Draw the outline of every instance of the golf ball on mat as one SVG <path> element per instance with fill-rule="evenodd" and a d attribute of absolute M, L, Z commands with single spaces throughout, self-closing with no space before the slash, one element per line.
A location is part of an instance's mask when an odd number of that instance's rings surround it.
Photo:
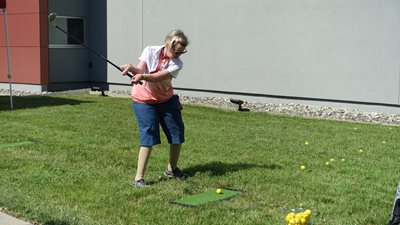
<path fill-rule="evenodd" d="M 218 188 L 217 190 L 216 188 L 216 193 L 218 194 L 222 194 L 222 189 Z"/>

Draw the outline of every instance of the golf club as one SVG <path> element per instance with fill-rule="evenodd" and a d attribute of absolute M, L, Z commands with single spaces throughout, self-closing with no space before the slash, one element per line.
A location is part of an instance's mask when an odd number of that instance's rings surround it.
<path fill-rule="evenodd" d="M 123 70 L 118 66 L 112 62 L 108 60 L 108 59 L 91 48 L 84 44 L 84 43 L 74 36 L 61 28 L 58 26 L 53 22 L 57 17 L 57 13 L 50 13 L 48 16 L 48 18 L 49 22 L 59 30 L 71 38 L 75 41 L 82 45 L 96 55 L 110 64 L 122 72 Z M 134 76 L 128 73 L 126 75 L 130 77 L 131 79 Z M 142 83 L 140 82 L 139 82 L 140 84 Z"/>

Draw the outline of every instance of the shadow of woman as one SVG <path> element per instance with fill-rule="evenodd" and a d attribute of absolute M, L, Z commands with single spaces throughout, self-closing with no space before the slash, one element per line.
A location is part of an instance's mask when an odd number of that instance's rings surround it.
<path fill-rule="evenodd" d="M 185 167 L 185 172 L 192 176 L 196 173 L 200 172 L 201 173 L 210 172 L 212 177 L 213 176 L 222 176 L 228 173 L 254 168 L 261 168 L 271 170 L 277 170 L 282 169 L 282 166 L 276 164 L 260 165 L 262 164 L 240 162 L 238 163 L 229 163 L 218 161 L 214 161 L 209 163 L 186 168 Z"/>

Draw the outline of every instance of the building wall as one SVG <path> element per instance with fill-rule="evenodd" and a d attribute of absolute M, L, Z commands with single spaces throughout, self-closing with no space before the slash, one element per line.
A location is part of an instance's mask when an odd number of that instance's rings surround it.
<path fill-rule="evenodd" d="M 49 70 L 50 74 L 49 83 L 49 91 L 67 90 L 77 88 L 85 88 L 88 86 L 89 74 L 89 57 L 87 49 L 82 46 L 55 47 L 49 46 Z M 85 30 L 87 26 L 88 8 L 88 0 L 48 0 L 48 12 L 50 13 L 54 12 L 60 16 L 79 17 L 84 17 Z M 87 31 L 85 31 L 86 36 Z"/>
<path fill-rule="evenodd" d="M 143 46 L 157 44 L 161 44 L 166 33 L 175 28 L 182 28 L 191 40 L 188 53 L 182 56 L 185 62 L 185 68 L 174 82 L 176 88 L 188 91 L 203 91 L 283 98 L 287 97 L 336 101 L 399 105 L 400 57 L 400 0 L 377 0 L 256 0 L 249 1 L 235 0 L 202 1 L 190 0 L 171 0 L 161 6 L 158 0 L 132 1 L 119 0 L 108 3 L 108 45 L 110 57 L 119 57 L 121 61 L 135 62 L 141 51 L 139 47 L 141 40 Z M 110 24 L 119 24 L 110 28 Z"/>
<path fill-rule="evenodd" d="M 103 56 L 108 57 L 107 44 L 107 0 L 89 0 L 88 5 L 87 30 L 87 45 Z M 106 62 L 94 54 L 89 52 L 89 61 L 90 65 L 89 70 L 89 80 L 92 82 L 96 82 L 107 83 L 107 62 Z M 110 58 L 111 62 L 114 60 Z"/>
<path fill-rule="evenodd" d="M 49 5 L 48 9 L 49 13 L 54 12 L 61 16 L 77 17 L 84 18 L 84 22 L 85 30 L 84 34 L 85 38 L 84 43 L 87 47 L 81 46 L 56 47 L 52 46 L 49 47 L 49 61 L 50 75 L 49 91 L 65 90 L 81 88 L 89 88 L 98 82 L 107 88 L 107 62 L 100 58 L 94 53 L 87 48 L 89 48 L 95 52 L 107 58 L 107 27 L 106 0 L 49 0 Z"/>
<path fill-rule="evenodd" d="M 84 18 L 85 28 L 85 44 L 99 53 L 107 57 L 107 29 L 106 0 L 15 0 L 7 2 L 8 21 L 11 56 L 11 69 L 13 89 L 37 92 L 46 91 L 57 91 L 91 87 L 94 82 L 100 82 L 107 85 L 107 63 L 91 52 L 83 46 L 61 46 L 49 45 L 48 36 L 49 23 L 48 22 L 48 13 L 55 12 L 60 16 L 64 16 Z M 8 89 L 6 50 L 5 45 L 5 34 L 0 36 L 0 88 Z M 0 19 L 0 27 L 2 34 L 4 30 L 4 26 L 3 16 Z M 63 35 L 67 36 L 59 31 Z"/>
<path fill-rule="evenodd" d="M 200 1 L 190 0 L 171 0 L 165 5 L 158 0 L 13 0 L 8 2 L 8 14 L 10 38 L 12 81 L 24 88 L 28 85 L 35 85 L 52 90 L 64 90 L 101 85 L 107 89 L 130 89 L 129 79 L 120 75 L 120 72 L 84 48 L 48 48 L 48 27 L 47 16 L 49 12 L 56 12 L 61 15 L 85 17 L 85 43 L 118 65 L 126 63 L 136 64 L 142 49 L 148 45 L 161 45 L 166 34 L 172 29 L 181 28 L 187 33 L 191 42 L 188 53 L 182 56 L 186 66 L 174 82 L 176 91 L 197 94 L 251 97 L 267 100 L 288 101 L 304 100 L 326 102 L 345 102 L 355 104 L 372 104 L 396 107 L 400 105 L 400 14 L 400 1 L 396 0 L 253 0 L 249 1 L 237 0 Z M 0 35 L 0 85 L 8 83 L 4 35 Z M 2 17 L 0 17 L 0 31 L 4 30 Z"/>
<path fill-rule="evenodd" d="M 136 64 L 143 47 L 143 32 L 142 30 L 145 23 L 142 16 L 142 9 L 143 7 L 142 0 L 114 0 L 112 1 L 107 1 L 107 25 L 108 29 L 107 36 L 107 40 L 108 54 L 111 60 L 118 65 L 129 63 Z M 121 76 L 121 73 L 112 66 L 108 66 L 108 76 L 107 83 L 117 84 L 116 90 L 117 89 L 125 88 L 123 86 L 118 86 L 118 84 L 127 85 L 129 84 L 129 78 Z M 153 29 L 159 30 L 158 26 Z"/>
<path fill-rule="evenodd" d="M 13 0 L 7 2 L 7 21 L 9 38 L 11 82 L 18 84 L 46 85 L 48 81 L 48 56 L 47 45 L 48 41 L 47 37 L 40 34 L 47 31 L 47 0 Z M 2 11 L 0 16 L 0 83 L 8 83 L 7 73 L 8 74 L 7 60 L 6 41 L 4 23 L 4 16 Z"/>

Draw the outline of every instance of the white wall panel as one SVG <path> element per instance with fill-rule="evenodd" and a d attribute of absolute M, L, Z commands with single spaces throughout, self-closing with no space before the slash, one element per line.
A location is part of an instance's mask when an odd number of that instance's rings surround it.
<path fill-rule="evenodd" d="M 142 42 L 142 0 L 109 0 L 107 3 L 107 23 L 108 31 L 107 33 L 108 59 L 117 65 L 128 63 L 136 64 L 143 47 Z M 108 82 L 113 83 L 118 83 L 129 84 L 129 79 L 120 75 L 120 72 L 110 65 L 108 67 Z"/>
<path fill-rule="evenodd" d="M 215 91 L 219 93 L 238 93 L 280 97 L 290 96 L 307 100 L 314 99 L 400 105 L 400 0 L 201 0 L 107 0 L 49 0 L 49 12 L 55 12 L 64 15 L 85 17 L 87 44 L 118 65 L 125 63 L 135 64 L 144 46 L 162 44 L 165 36 L 171 29 L 182 28 L 191 40 L 187 54 L 182 56 L 185 66 L 178 79 L 174 80 L 175 87 L 191 90 Z M 54 49 L 49 52 L 51 82 L 96 82 L 124 88 L 129 87 L 129 79 L 121 76 L 119 71 L 83 49 Z"/>
<path fill-rule="evenodd" d="M 108 2 L 108 36 L 109 54 L 122 62 L 130 60 L 134 62 L 139 55 L 142 47 L 147 45 L 162 44 L 165 34 L 175 28 L 182 28 L 187 34 L 191 41 L 187 54 L 182 56 L 185 63 L 185 68 L 174 82 L 176 87 L 194 89 L 249 93 L 264 95 L 291 96 L 308 98 L 399 104 L 400 44 L 400 0 L 272 0 L 171 0 L 167 2 L 158 0 L 117 0 Z M 109 81 L 115 80 L 109 76 Z"/>

